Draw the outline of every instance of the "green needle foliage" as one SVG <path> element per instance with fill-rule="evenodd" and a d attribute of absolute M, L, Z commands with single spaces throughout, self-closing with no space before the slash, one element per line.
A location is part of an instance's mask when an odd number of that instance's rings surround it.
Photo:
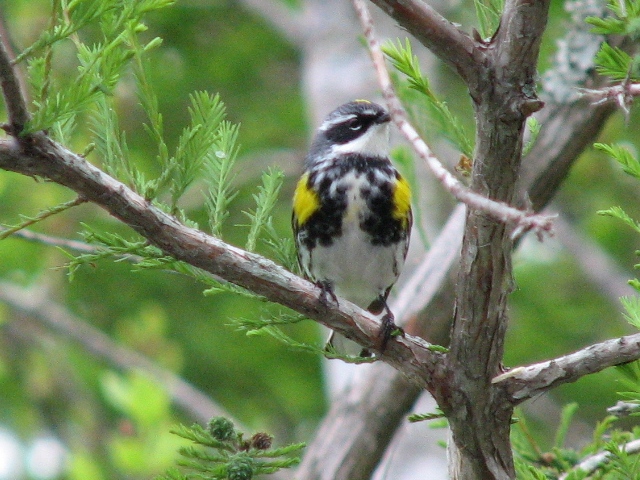
<path fill-rule="evenodd" d="M 594 27 L 592 31 L 597 34 L 608 35 L 623 35 L 628 37 L 633 41 L 637 41 L 640 37 L 640 3 L 632 0 L 609 0 L 608 7 L 612 15 L 604 18 L 594 17 L 589 17 L 585 20 Z M 631 56 L 618 47 L 614 47 L 604 41 L 595 59 L 597 71 L 601 74 L 608 76 L 615 80 L 636 80 L 640 79 L 639 59 L 638 55 Z"/>
<path fill-rule="evenodd" d="M 225 109 L 218 95 L 211 95 L 206 92 L 197 92 L 190 96 L 191 104 L 189 111 L 191 122 L 189 126 L 185 128 L 179 140 L 174 157 L 169 160 L 169 167 L 174 173 L 170 187 L 171 199 L 171 207 L 174 212 L 177 207 L 177 203 L 180 198 L 199 175 L 204 164 L 211 156 L 215 156 L 216 148 L 222 135 L 234 135 L 233 140 L 226 138 L 224 139 L 233 145 L 236 136 L 234 131 L 230 132 L 220 126 L 225 115 Z"/>
<path fill-rule="evenodd" d="M 60 126 L 74 120 L 76 116 L 91 107 L 104 95 L 110 95 L 122 76 L 126 66 L 136 52 L 130 41 L 146 30 L 146 26 L 140 21 L 145 14 L 173 3 L 165 0 L 128 1 L 120 0 L 71 1 L 55 0 L 53 4 L 53 18 L 50 26 L 33 45 L 25 50 L 15 61 L 19 62 L 28 59 L 29 76 L 32 88 L 35 93 L 33 117 L 26 127 L 24 134 L 44 129 L 65 130 Z M 61 88 L 56 83 L 52 74 L 53 46 L 67 39 L 72 40 L 77 49 L 78 73 L 71 81 L 74 88 Z M 91 45 L 83 44 L 77 35 L 80 30 L 97 23 L 102 34 L 102 41 Z M 143 49 L 148 50 L 162 43 L 156 38 L 145 44 Z"/>
<path fill-rule="evenodd" d="M 256 209 L 252 211 L 244 211 L 245 215 L 249 218 L 250 222 L 249 226 L 250 228 L 245 248 L 250 251 L 255 251 L 257 240 L 262 230 L 269 230 L 273 231 L 272 212 L 278 198 L 284 177 L 284 173 L 278 170 L 270 169 L 262 174 L 262 184 L 258 188 L 258 193 L 253 195 L 256 205 Z"/>
<path fill-rule="evenodd" d="M 205 429 L 196 424 L 189 427 L 181 426 L 171 431 L 176 435 L 192 442 L 194 446 L 182 447 L 179 452 L 182 457 L 178 462 L 180 469 L 173 469 L 159 478 L 161 480 L 189 480 L 193 479 L 210 480 L 249 480 L 260 474 L 270 474 L 284 468 L 289 468 L 298 464 L 301 458 L 291 455 L 299 453 L 306 445 L 302 443 L 272 449 L 272 437 L 265 433 L 257 433 L 247 440 L 243 439 L 243 434 L 235 429 L 233 423 L 224 417 L 214 417 Z"/>
<path fill-rule="evenodd" d="M 636 179 L 640 181 L 640 161 L 629 150 L 622 146 L 618 145 L 610 145 L 597 143 L 593 146 L 598 150 L 602 151 L 610 156 L 620 164 L 624 172 Z M 631 325 L 640 328 L 640 299 L 637 297 L 624 297 L 620 299 L 624 309 L 624 315 Z M 629 215 L 620 206 L 615 206 L 608 209 L 599 211 L 598 214 L 615 218 L 631 228 L 636 232 L 640 234 L 640 223 Z M 636 278 L 627 282 L 638 292 L 640 292 L 640 281 Z M 640 264 L 636 264 L 635 269 L 640 268 Z M 635 253 L 640 256 L 640 250 Z"/>
<path fill-rule="evenodd" d="M 421 93 L 420 98 L 425 102 L 424 106 L 429 113 L 429 119 L 435 124 L 436 130 L 446 138 L 463 154 L 469 158 L 473 157 L 473 145 L 462 124 L 452 113 L 445 102 L 439 100 L 431 88 L 428 78 L 423 75 L 417 58 L 413 53 L 410 42 L 406 38 L 404 46 L 399 39 L 396 43 L 388 42 L 383 45 L 383 51 L 397 70 L 406 76 L 408 89 Z"/>
<path fill-rule="evenodd" d="M 46 129 L 58 140 L 68 143 L 81 126 L 87 125 L 91 140 L 85 151 L 96 156 L 107 173 L 125 183 L 151 203 L 189 226 L 199 228 L 181 201 L 190 189 L 201 188 L 210 233 L 220 238 L 238 190 L 234 185 L 236 163 L 240 149 L 238 142 L 239 126 L 226 120 L 226 108 L 219 95 L 199 90 L 189 96 L 188 121 L 173 146 L 168 142 L 159 99 L 147 73 L 147 55 L 163 41 L 159 38 L 145 39 L 147 28 L 143 22 L 145 15 L 174 3 L 169 0 L 105 0 L 79 1 L 53 0 L 53 18 L 48 28 L 35 43 L 17 58 L 28 63 L 34 102 L 34 114 L 25 131 L 30 132 Z M 133 270 L 159 269 L 189 276 L 204 285 L 204 294 L 209 296 L 224 292 L 260 300 L 265 300 L 250 292 L 166 255 L 137 234 L 125 237 L 119 233 L 105 232 L 93 226 L 83 224 L 83 238 L 91 246 L 79 254 L 69 254 L 68 273 L 72 280 L 79 268 L 105 260 L 131 263 Z M 280 170 L 270 169 L 262 174 L 262 181 L 253 197 L 254 206 L 244 212 L 248 229 L 245 248 L 252 252 L 264 247 L 275 260 L 294 271 L 298 268 L 294 243 L 291 237 L 281 238 L 272 216 L 285 176 Z M 118 114 L 118 99 L 114 97 L 116 86 L 127 79 L 127 87 L 135 86 L 135 93 L 145 117 L 144 126 L 154 155 L 151 170 L 133 160 Z M 77 74 L 61 81 L 55 74 L 56 52 L 71 47 L 76 48 Z M 294 322 L 279 315 L 260 320 L 260 326 L 249 330 L 254 332 L 269 327 L 273 336 L 295 348 L 300 348 L 297 342 L 287 336 L 272 333 L 281 326 Z M 6 230 L 4 236 L 68 209 L 76 203 L 53 207 Z M 317 347 L 311 347 L 315 353 L 323 351 Z"/>
<path fill-rule="evenodd" d="M 224 120 L 220 126 L 212 154 L 206 157 L 204 169 L 204 178 L 208 188 L 208 195 L 206 199 L 206 204 L 211 232 L 217 236 L 221 236 L 221 228 L 228 215 L 228 208 L 238 192 L 230 185 L 234 177 L 232 172 L 238 153 L 237 141 L 238 135 L 238 126 Z"/>
<path fill-rule="evenodd" d="M 570 403 L 563 408 L 553 444 L 550 449 L 545 449 L 538 443 L 524 418 L 520 417 L 512 430 L 512 443 L 515 453 L 515 463 L 518 480 L 545 480 L 561 478 L 568 480 L 580 480 L 588 478 L 612 480 L 625 479 L 636 479 L 640 473 L 640 463 L 638 455 L 626 452 L 626 445 L 640 436 L 640 429 L 634 428 L 631 432 L 614 427 L 619 418 L 610 414 L 595 426 L 591 442 L 578 450 L 565 446 L 567 433 L 578 410 L 577 403 Z M 638 367 L 639 363 L 635 362 L 624 368 L 630 372 L 619 371 L 623 377 L 627 377 L 626 383 L 632 385 L 632 391 L 619 393 L 624 398 L 632 398 L 634 402 L 640 401 Z M 582 461 L 589 459 L 588 466 L 580 466 Z"/>
<path fill-rule="evenodd" d="M 141 36 L 147 29 L 142 20 L 147 13 L 172 5 L 173 0 L 110 0 L 76 1 L 54 0 L 52 20 L 48 28 L 35 43 L 18 56 L 17 61 L 27 61 L 34 98 L 34 114 L 25 131 L 30 132 L 46 129 L 61 141 L 68 141 L 80 124 L 76 119 L 85 114 L 92 142 L 85 150 L 96 154 L 107 173 L 124 182 L 158 207 L 176 216 L 181 222 L 198 227 L 180 207 L 180 201 L 188 190 L 198 183 L 204 186 L 204 201 L 211 233 L 219 237 L 237 191 L 233 185 L 235 164 L 239 151 L 238 141 L 239 127 L 226 120 L 225 106 L 219 95 L 201 91 L 190 94 L 188 112 L 190 121 L 183 129 L 172 152 L 165 138 L 164 123 L 157 96 L 145 70 L 145 57 L 151 49 L 161 44 L 159 37 L 143 42 Z M 256 298 L 253 294 L 167 256 L 140 237 L 126 238 L 117 233 L 107 233 L 85 224 L 83 237 L 95 250 L 71 257 L 68 267 L 71 279 L 78 268 L 106 259 L 131 262 L 135 269 L 163 269 L 190 276 L 204 284 L 206 295 L 228 292 Z M 262 175 L 262 183 L 254 196 L 255 208 L 245 213 L 249 221 L 246 248 L 253 251 L 261 240 L 284 265 L 295 268 L 295 250 L 292 239 L 279 237 L 272 215 L 283 181 L 283 173 L 270 169 Z M 143 172 L 130 157 L 126 136 L 120 126 L 113 92 L 120 81 L 132 72 L 135 80 L 136 94 L 147 120 L 144 126 L 157 152 L 155 160 L 161 173 L 155 179 Z M 62 41 L 75 47 L 78 66 L 72 88 L 59 82 L 54 75 L 55 54 Z M 1 238 L 65 210 L 82 202 L 74 201 L 53 207 L 4 230 Z M 98 32 L 99 41 L 90 44 L 83 41 L 84 31 Z"/>
<path fill-rule="evenodd" d="M 55 215 L 63 212 L 84 202 L 82 198 L 77 198 L 71 201 L 62 203 L 53 207 L 43 210 L 33 217 L 21 216 L 24 220 L 22 222 L 16 225 L 8 226 L 1 226 L 5 228 L 0 230 L 0 241 L 23 229 L 33 225 Z"/>

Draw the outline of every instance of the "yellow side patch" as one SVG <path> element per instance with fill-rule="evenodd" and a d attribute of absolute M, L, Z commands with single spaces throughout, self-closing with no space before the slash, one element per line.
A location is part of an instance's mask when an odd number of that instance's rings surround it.
<path fill-rule="evenodd" d="M 312 214 L 316 212 L 320 207 L 320 202 L 317 193 L 308 187 L 308 174 L 304 174 L 300 179 L 295 190 L 293 198 L 293 210 L 295 221 L 298 227 L 304 224 Z"/>
<path fill-rule="evenodd" d="M 400 177 L 397 182 L 393 194 L 393 204 L 394 206 L 393 217 L 401 221 L 404 227 L 408 227 L 409 218 L 411 207 L 411 190 L 408 182 L 402 177 Z"/>

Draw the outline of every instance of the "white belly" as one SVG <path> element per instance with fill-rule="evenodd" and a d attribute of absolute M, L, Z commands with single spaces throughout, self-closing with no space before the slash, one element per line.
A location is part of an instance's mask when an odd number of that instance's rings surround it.
<path fill-rule="evenodd" d="M 377 297 L 396 281 L 397 277 L 396 272 L 402 261 L 402 252 L 398 253 L 398 246 L 375 246 L 371 244 L 368 235 L 358 228 L 354 220 L 343 223 L 343 235 L 335 240 L 329 248 L 318 244 L 312 252 L 312 260 L 316 280 L 328 280 L 333 283 L 335 293 L 363 308 L 367 308 Z"/>

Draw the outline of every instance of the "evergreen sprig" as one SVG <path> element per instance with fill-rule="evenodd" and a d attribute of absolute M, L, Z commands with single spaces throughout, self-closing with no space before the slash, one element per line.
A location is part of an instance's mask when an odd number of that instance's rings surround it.
<path fill-rule="evenodd" d="M 593 146 L 608 155 L 621 165 L 624 172 L 636 179 L 640 181 L 640 160 L 628 149 L 620 145 L 612 145 L 597 143 Z M 623 314 L 630 324 L 640 329 L 640 300 L 636 297 L 624 297 L 620 299 L 624 309 Z M 607 209 L 598 211 L 598 214 L 615 218 L 622 222 L 636 232 L 640 234 L 640 222 L 633 218 L 622 208 L 618 206 L 614 206 Z M 628 281 L 629 285 L 633 287 L 636 291 L 640 293 L 640 280 L 635 278 Z M 634 268 L 640 268 L 640 264 L 636 264 Z M 640 256 L 640 250 L 635 253 Z"/>
<path fill-rule="evenodd" d="M 225 108 L 218 95 L 212 95 L 206 92 L 196 92 L 190 96 L 191 105 L 188 109 L 191 121 L 190 125 L 184 129 L 178 143 L 174 157 L 169 160 L 169 167 L 174 172 L 170 189 L 172 202 L 171 208 L 174 212 L 179 199 L 200 173 L 203 166 L 210 157 L 215 155 L 221 137 L 228 131 L 220 127 L 225 115 Z M 225 142 L 230 141 L 226 137 Z"/>
<path fill-rule="evenodd" d="M 607 5 L 612 15 L 604 17 L 587 17 L 585 21 L 593 26 L 592 33 L 604 35 L 619 35 L 628 37 L 633 41 L 637 41 L 640 37 L 640 3 L 634 0 L 610 0 Z M 640 59 L 637 55 L 631 56 L 620 48 L 611 46 L 608 42 L 603 42 L 600 49 L 595 58 L 596 70 L 601 74 L 619 81 L 640 79 Z"/>
<path fill-rule="evenodd" d="M 237 190 L 231 185 L 234 178 L 233 170 L 237 157 L 239 148 L 237 143 L 239 127 L 229 122 L 225 121 L 221 123 L 213 152 L 205 159 L 204 178 L 208 188 L 206 203 L 210 229 L 213 235 L 220 236 L 222 227 L 229 214 L 229 206 L 237 194 Z"/>
<path fill-rule="evenodd" d="M 399 39 L 395 45 L 392 41 L 385 43 L 382 48 L 384 53 L 389 59 L 394 67 L 406 76 L 408 88 L 422 94 L 420 98 L 426 100 L 425 105 L 438 132 L 442 134 L 466 156 L 472 159 L 473 149 L 472 143 L 462 124 L 452 113 L 445 102 L 439 100 L 431 88 L 428 78 L 422 74 L 418 59 L 413 53 L 410 42 L 406 38 L 404 46 Z"/>
<path fill-rule="evenodd" d="M 44 31 L 40 38 L 17 57 L 16 62 L 29 58 L 29 76 L 35 95 L 33 103 L 36 108 L 23 133 L 26 134 L 45 129 L 68 133 L 68 125 L 72 125 L 76 116 L 86 110 L 103 96 L 110 95 L 121 77 L 125 67 L 135 54 L 129 41 L 132 36 L 137 36 L 146 30 L 141 18 L 150 11 L 165 7 L 173 2 L 165 0 L 150 0 L 127 2 L 115 0 L 92 0 L 63 2 L 56 0 L 54 4 L 54 17 L 49 28 Z M 71 38 L 77 49 L 78 73 L 72 80 L 73 88 L 58 86 L 54 80 L 51 67 L 54 46 L 58 43 Z M 79 33 L 82 29 L 97 22 L 103 35 L 103 40 L 89 46 L 80 40 Z M 143 47 L 147 50 L 160 44 L 160 39 L 154 38 Z M 33 57 L 39 51 L 45 51 L 41 57 Z"/>
<path fill-rule="evenodd" d="M 2 229 L 0 229 L 0 241 L 21 230 L 67 210 L 80 204 L 85 202 L 85 200 L 79 197 L 76 199 L 51 207 L 40 212 L 32 217 L 21 215 L 23 221 L 18 224 L 10 226 L 6 226 Z"/>
<path fill-rule="evenodd" d="M 421 421 L 439 420 L 445 418 L 444 413 L 440 409 L 436 409 L 436 412 L 432 413 L 416 414 L 412 414 L 408 416 L 408 421 L 412 423 L 423 422 Z"/>
<path fill-rule="evenodd" d="M 627 35 L 637 40 L 640 26 L 637 21 L 640 16 L 640 3 L 635 0 L 610 0 L 607 5 L 613 15 L 605 17 L 588 17 L 584 20 L 593 26 L 592 32 L 604 35 Z"/>
<path fill-rule="evenodd" d="M 84 228 L 82 235 L 86 242 L 97 246 L 96 250 L 92 252 L 75 255 L 65 252 L 71 259 L 66 266 L 70 279 L 73 280 L 75 274 L 80 267 L 87 265 L 92 265 L 101 260 L 108 259 L 118 261 L 123 261 L 133 259 L 138 268 L 144 268 L 139 264 L 145 261 L 149 262 L 153 259 L 168 262 L 173 259 L 167 257 L 157 248 L 148 244 L 147 240 L 141 239 L 127 239 L 117 233 L 103 232 L 96 230 L 86 224 L 82 224 Z"/>
<path fill-rule="evenodd" d="M 262 230 L 273 230 L 273 220 L 272 213 L 277 201 L 284 177 L 284 173 L 280 170 L 270 169 L 262 174 L 262 183 L 258 188 L 258 193 L 253 195 L 256 205 L 256 209 L 243 212 L 250 219 L 249 231 L 245 248 L 249 251 L 255 251 L 257 240 Z"/>
<path fill-rule="evenodd" d="M 125 132 L 120 129 L 118 118 L 112 100 L 104 96 L 96 102 L 96 109 L 90 119 L 90 127 L 96 152 L 102 161 L 105 171 L 112 176 L 126 183 L 131 187 L 138 190 L 144 182 L 144 178 L 140 174 L 134 164 L 130 161 Z"/>
<path fill-rule="evenodd" d="M 301 460 L 296 455 L 305 447 L 305 443 L 297 443 L 277 448 L 272 448 L 273 436 L 262 432 L 257 433 L 245 440 L 244 435 L 236 429 L 231 421 L 222 417 L 214 417 L 209 423 L 206 429 L 196 423 L 190 427 L 180 426 L 172 430 L 174 434 L 195 444 L 179 449 L 181 458 L 178 462 L 181 469 L 172 469 L 157 479 L 162 480 L 189 480 L 193 479 L 210 480 L 249 480 L 260 474 L 270 474 L 282 469 L 293 467 Z"/>

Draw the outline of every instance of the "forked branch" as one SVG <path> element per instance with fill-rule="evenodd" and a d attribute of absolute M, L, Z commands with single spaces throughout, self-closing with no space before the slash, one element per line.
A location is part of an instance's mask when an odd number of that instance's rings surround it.
<path fill-rule="evenodd" d="M 448 192 L 471 208 L 485 212 L 501 222 L 514 225 L 514 235 L 518 235 L 531 230 L 540 237 L 552 231 L 552 221 L 553 217 L 535 214 L 513 208 L 505 203 L 495 201 L 471 191 L 460 182 L 444 167 L 408 120 L 408 116 L 394 90 L 389 73 L 386 67 L 383 53 L 373 30 L 373 21 L 365 0 L 353 0 L 354 5 L 360 19 L 368 44 L 381 89 L 387 103 L 393 119 L 401 132 L 410 143 L 416 152 L 427 164 L 434 175 Z"/>

